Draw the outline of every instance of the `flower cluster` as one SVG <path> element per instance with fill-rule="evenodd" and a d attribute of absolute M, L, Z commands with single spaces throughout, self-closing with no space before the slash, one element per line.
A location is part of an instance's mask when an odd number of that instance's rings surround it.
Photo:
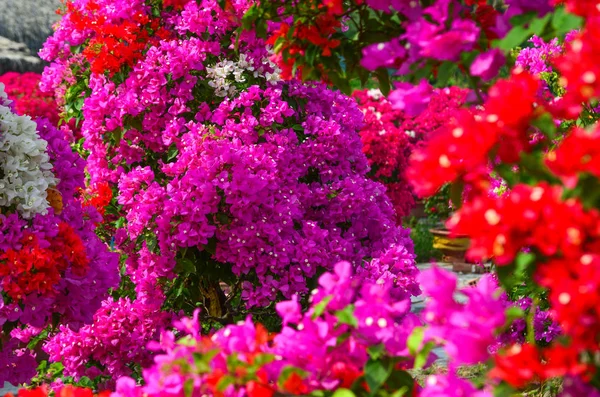
<path fill-rule="evenodd" d="M 62 134 L 49 121 L 41 119 L 36 122 L 25 116 L 18 116 L 12 113 L 5 93 L 0 89 L 0 124 L 2 192 L 0 223 L 0 287 L 3 292 L 0 302 L 0 324 L 2 328 L 2 346 L 0 350 L 0 383 L 7 381 L 19 383 L 28 381 L 35 372 L 35 358 L 25 345 L 51 322 L 75 328 L 91 320 L 93 314 L 109 288 L 116 286 L 118 277 L 117 256 L 108 252 L 107 248 L 94 233 L 94 221 L 99 217 L 95 211 L 82 209 L 76 197 L 76 190 L 83 186 L 83 161 L 73 152 Z"/>
<path fill-rule="evenodd" d="M 290 301 L 277 303 L 277 310 L 283 321 L 284 327 L 278 335 L 269 335 L 260 324 L 254 324 L 249 318 L 236 325 L 229 325 L 210 336 L 201 336 L 197 311 L 193 318 L 175 322 L 176 329 L 186 336 L 178 342 L 174 333 L 169 331 L 161 333 L 160 344 L 155 343 L 148 346 L 165 352 L 156 357 L 152 366 L 144 371 L 145 386 L 138 386 L 131 378 L 121 378 L 117 384 L 116 396 L 157 396 L 164 392 L 167 380 L 171 395 L 181 396 L 185 393 L 234 396 L 244 392 L 251 396 L 271 396 L 277 391 L 295 394 L 307 394 L 314 390 L 332 390 L 338 387 L 349 387 L 363 375 L 364 367 L 369 357 L 368 347 L 382 343 L 387 356 L 397 357 L 397 362 L 405 361 L 408 355 L 407 337 L 419 323 L 415 315 L 409 313 L 410 304 L 408 300 L 397 301 L 390 296 L 391 285 L 388 281 L 374 284 L 353 273 L 352 266 L 345 261 L 336 265 L 334 272 L 322 275 L 319 280 L 319 287 L 313 292 L 310 309 L 303 314 L 296 296 Z"/>
<path fill-rule="evenodd" d="M 230 325 L 210 335 L 202 335 L 197 311 L 193 317 L 173 322 L 177 332 L 166 331 L 161 334 L 160 341 L 149 343 L 148 348 L 162 352 L 155 357 L 153 365 L 144 370 L 144 385 L 138 385 L 133 379 L 125 377 L 118 380 L 115 396 L 159 396 L 168 391 L 171 396 L 198 395 L 233 396 L 242 394 L 250 396 L 273 396 L 277 394 L 307 395 L 316 391 L 329 395 L 341 388 L 352 389 L 356 394 L 367 391 L 379 396 L 403 388 L 413 395 L 431 396 L 450 395 L 461 389 L 466 395 L 492 396 L 487 390 L 479 390 L 467 381 L 457 377 L 455 371 L 458 365 L 484 362 L 488 357 L 488 352 L 495 340 L 495 330 L 505 323 L 504 304 L 496 282 L 488 275 L 476 286 L 457 290 L 457 278 L 449 272 L 434 267 L 421 275 L 428 301 L 423 321 L 409 311 L 410 300 L 395 298 L 390 280 L 373 283 L 356 274 L 349 263 L 341 262 L 319 278 L 318 286 L 312 293 L 309 310 L 303 312 L 296 295 L 292 300 L 278 303 L 277 311 L 283 322 L 283 329 L 275 334 L 269 334 L 264 327 L 248 318 L 235 325 Z M 448 375 L 431 375 L 422 389 L 405 370 L 414 366 L 420 368 L 434 362 L 429 348 L 441 343 L 454 358 Z M 460 303 L 454 298 L 457 293 L 464 294 L 466 302 Z"/>
<path fill-rule="evenodd" d="M 81 388 L 68 385 L 63 387 L 56 391 L 54 395 L 57 397 L 110 397 L 110 391 L 106 391 L 96 394 L 94 394 L 92 390 L 87 388 Z M 32 390 L 24 389 L 20 389 L 17 393 L 16 397 L 49 397 L 50 394 L 47 388 L 41 387 L 42 388 L 30 389 Z M 8 393 L 3 397 L 14 397 L 13 393 Z"/>
<path fill-rule="evenodd" d="M 216 1 L 187 2 L 174 6 L 155 2 L 114 0 L 109 2 L 71 2 L 54 36 L 47 42 L 43 55 L 55 64 L 49 69 L 53 87 L 68 86 L 63 96 L 65 107 L 73 110 L 82 98 L 82 132 L 89 155 L 87 165 L 92 185 L 119 188 L 115 198 L 123 215 L 114 241 L 128 257 L 125 275 L 135 286 L 136 300 L 117 299 L 96 315 L 95 324 L 76 332 L 63 331 L 46 345 L 54 360 L 64 357 L 66 372 L 78 377 L 85 375 L 78 365 L 85 356 L 98 362 L 99 374 L 118 376 L 130 370 L 121 366 L 125 361 L 144 362 L 148 357 L 141 341 L 164 326 L 160 307 L 173 312 L 202 305 L 207 316 L 222 318 L 309 292 L 308 283 L 339 260 L 347 260 L 356 268 L 372 269 L 369 279 L 394 280 L 400 295 L 416 293 L 414 258 L 408 230 L 396 225 L 394 211 L 383 186 L 367 178 L 368 164 L 358 135 L 364 117 L 353 100 L 320 84 L 312 85 L 279 81 L 279 70 L 270 60 L 265 42 L 249 31 L 231 37 L 249 3 L 241 0 L 222 9 Z M 99 33 L 80 24 L 77 19 L 94 7 L 93 17 L 113 25 L 125 21 L 149 18 L 158 23 L 142 52 L 118 67 L 103 68 L 111 73 L 99 73 L 94 66 L 96 59 L 81 62 L 81 53 L 85 55 L 99 38 Z M 114 306 L 137 311 L 122 319 Z M 231 295 L 226 298 L 218 280 L 226 282 Z M 235 298 L 238 306 L 232 309 L 225 306 Z M 105 332 L 97 323 L 108 324 Z M 149 322 L 141 324 L 146 315 Z"/>
<path fill-rule="evenodd" d="M 5 92 L 0 84 L 0 123 L 1 128 L 0 145 L 0 166 L 2 170 L 0 181 L 0 206 L 15 210 L 24 218 L 30 219 L 37 214 L 46 214 L 49 204 L 46 198 L 48 189 L 57 185 L 58 182 L 51 170 L 52 166 L 47 151 L 47 141 L 39 137 L 36 123 L 27 116 L 20 116 L 12 112 Z"/>
<path fill-rule="evenodd" d="M 365 123 L 360 132 L 363 148 L 371 167 L 370 175 L 374 180 L 382 182 L 386 186 L 388 195 L 393 204 L 398 217 L 407 216 L 414 204 L 414 199 L 411 187 L 406 178 L 405 173 L 410 155 L 414 146 L 434 133 L 446 123 L 464 102 L 467 94 L 466 90 L 455 87 L 449 87 L 438 91 L 432 95 L 426 109 L 416 117 L 412 117 L 403 111 L 395 109 L 378 89 L 371 90 L 355 91 L 353 95 L 365 117 Z"/>
<path fill-rule="evenodd" d="M 527 338 L 500 349 L 496 355 L 490 376 L 518 389 L 535 382 L 563 376 L 569 393 L 597 394 L 591 381 L 597 365 L 590 357 L 597 354 L 600 316 L 591 302 L 597 299 L 600 283 L 597 269 L 600 226 L 599 201 L 593 193 L 598 187 L 598 171 L 594 159 L 598 143 L 597 126 L 577 127 L 586 125 L 584 109 L 595 106 L 599 97 L 595 56 L 597 45 L 593 38 L 598 28 L 599 10 L 580 2 L 566 1 L 566 8 L 586 17 L 586 24 L 549 63 L 559 74 L 565 94 L 548 105 L 538 94 L 539 80 L 528 72 L 514 71 L 509 79 L 496 82 L 490 89 L 482 110 L 457 116 L 455 126 L 442 133 L 414 155 L 409 175 L 416 183 L 429 179 L 425 185 L 415 185 L 422 194 L 430 194 L 445 182 L 470 184 L 475 187 L 462 207 L 446 224 L 453 233 L 467 234 L 471 239 L 469 255 L 475 259 L 492 259 L 498 266 L 498 278 L 507 289 L 534 288 L 548 296 L 549 312 L 537 311 L 536 304 L 541 300 L 539 292 L 535 294 L 526 325 L 533 331 L 537 327 L 551 326 L 541 338 L 533 332 L 527 332 Z M 484 195 L 482 187 L 490 183 L 482 168 L 489 163 L 506 181 L 510 190 L 502 196 Z M 558 137 L 555 120 L 565 118 L 578 119 L 576 123 L 565 123 L 560 127 L 567 130 L 566 137 Z M 512 332 L 523 326 L 523 322 L 514 322 Z M 542 139 L 531 139 L 531 133 L 542 134 Z M 474 154 L 472 147 L 477 147 L 481 150 Z"/>
<path fill-rule="evenodd" d="M 39 86 L 41 78 L 40 74 L 30 72 L 21 74 L 14 72 L 8 72 L 0 76 L 0 83 L 6 85 L 4 89 L 6 93 L 13 101 L 14 110 L 20 115 L 28 115 L 34 118 L 47 118 L 52 124 L 57 125 L 59 120 L 58 110 L 54 96 L 41 90 Z"/>

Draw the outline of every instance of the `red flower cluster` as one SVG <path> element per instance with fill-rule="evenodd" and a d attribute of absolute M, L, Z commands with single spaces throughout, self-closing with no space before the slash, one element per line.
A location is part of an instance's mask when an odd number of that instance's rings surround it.
<path fill-rule="evenodd" d="M 101 8 L 94 0 L 87 2 L 83 10 L 77 9 L 71 2 L 67 2 L 67 12 L 64 18 L 69 18 L 75 27 L 81 31 L 90 31 L 94 33 L 83 53 L 84 57 L 89 61 L 91 72 L 103 74 L 107 71 L 111 75 L 120 70 L 123 65 L 133 66 L 137 60 L 143 56 L 142 52 L 146 47 L 150 39 L 149 29 L 155 32 L 156 36 L 162 37 L 165 33 L 165 29 L 159 29 L 159 20 L 140 13 L 136 15 L 130 20 L 124 20 L 119 23 L 108 22 L 106 15 L 100 16 L 97 11 Z M 174 6 L 180 3 L 175 1 Z"/>
<path fill-rule="evenodd" d="M 549 298 L 551 303 L 553 316 L 560 324 L 565 334 L 571 337 L 570 347 L 577 351 L 585 350 L 598 351 L 598 346 L 600 335 L 600 308 L 598 304 L 600 297 L 600 255 L 589 253 L 585 253 L 575 258 L 566 258 L 556 259 L 542 265 L 538 270 L 539 283 L 550 290 Z M 598 245 L 598 239 L 594 244 Z"/>
<path fill-rule="evenodd" d="M 331 49 L 338 47 L 340 44 L 340 40 L 330 38 L 342 24 L 336 17 L 334 10 L 341 6 L 341 2 L 327 0 L 324 5 L 319 6 L 320 10 L 327 10 L 318 15 L 312 23 L 305 23 L 298 21 L 294 21 L 293 32 L 290 37 L 289 33 L 290 27 L 288 23 L 281 23 L 278 29 L 273 32 L 268 39 L 266 43 L 276 47 L 278 55 L 275 60 L 282 71 L 280 76 L 284 79 L 290 79 L 294 77 L 293 69 L 295 61 L 294 56 L 298 54 L 303 55 L 311 45 L 319 47 L 322 56 L 331 56 Z M 320 65 L 308 65 L 319 69 Z M 299 67 L 297 71 L 301 72 L 303 68 Z M 285 58 L 280 54 L 286 53 Z"/>
<path fill-rule="evenodd" d="M 583 108 L 582 104 L 592 99 L 600 99 L 600 86 L 597 81 L 600 77 L 600 44 L 597 39 L 600 32 L 600 12 L 596 2 L 588 1 L 566 1 L 567 8 L 571 11 L 588 17 L 585 28 L 576 38 L 566 44 L 566 52 L 553 60 L 553 64 L 561 76 L 560 82 L 567 90 L 563 98 L 556 103 L 555 112 L 558 116 L 574 119 L 578 117 Z"/>
<path fill-rule="evenodd" d="M 57 125 L 59 120 L 59 111 L 54 96 L 51 94 L 45 93 L 40 90 L 39 85 L 41 79 L 41 75 L 29 72 L 21 74 L 14 72 L 9 72 L 0 76 L 0 83 L 5 84 L 5 91 L 9 98 L 13 102 L 16 112 L 21 115 L 28 115 L 35 119 L 41 117 L 47 118 L 53 125 Z"/>
<path fill-rule="evenodd" d="M 581 203 L 574 199 L 561 201 L 562 188 L 541 183 L 533 187 L 521 184 L 515 186 L 509 195 L 498 197 L 491 197 L 487 195 L 481 195 L 468 202 L 448 220 L 447 225 L 454 233 L 472 236 L 468 254 L 471 259 L 482 260 L 493 258 L 498 265 L 505 265 L 511 263 L 519 251 L 524 247 L 534 248 L 546 256 L 560 255 L 571 258 L 578 257 L 585 248 L 585 242 L 600 237 L 600 214 L 595 210 L 585 211 Z"/>
<path fill-rule="evenodd" d="M 83 188 L 80 192 L 83 206 L 91 206 L 95 208 L 100 214 L 104 216 L 106 211 L 106 207 L 110 204 L 113 196 L 112 190 L 107 182 L 102 182 L 96 184 L 92 186 L 88 186 L 84 191 Z"/>
<path fill-rule="evenodd" d="M 91 389 L 77 387 L 70 385 L 66 385 L 59 390 L 55 395 L 55 397 L 109 397 L 111 393 L 110 391 L 106 391 L 96 394 L 95 395 Z M 16 397 L 47 397 L 50 395 L 48 391 L 44 386 L 40 388 L 32 389 L 31 390 L 23 389 L 19 390 Z M 15 397 L 10 392 L 4 396 L 7 397 Z"/>
<path fill-rule="evenodd" d="M 415 146 L 420 145 L 421 141 L 429 137 L 448 123 L 465 101 L 467 91 L 457 87 L 453 87 L 436 91 L 432 96 L 426 109 L 416 117 L 409 116 L 403 111 L 393 109 L 391 103 L 379 93 L 366 90 L 356 91 L 352 94 L 365 116 L 364 125 L 360 132 L 364 152 L 367 157 L 372 168 L 371 175 L 373 179 L 386 185 L 387 193 L 395 207 L 396 213 L 399 217 L 406 216 L 415 205 L 413 191 L 405 175 L 408 164 L 408 159 Z"/>
<path fill-rule="evenodd" d="M 579 128 L 574 128 L 557 149 L 548 153 L 546 157 L 546 163 L 553 172 L 562 177 L 565 185 L 573 188 L 577 181 L 578 173 L 587 172 L 599 178 L 600 178 L 600 130 L 597 126 L 593 131 L 589 131 Z"/>
<path fill-rule="evenodd" d="M 514 345 L 509 348 L 502 354 L 496 355 L 495 360 L 495 366 L 490 373 L 490 377 L 503 380 L 517 388 L 521 388 L 534 381 L 544 381 L 551 378 L 569 375 L 587 377 L 591 372 L 593 367 L 589 364 L 583 364 L 579 362 L 579 358 L 576 351 L 567 347 L 557 344 L 541 351 L 537 348 L 529 344 L 522 345 Z"/>
<path fill-rule="evenodd" d="M 62 276 L 68 269 L 76 275 L 84 275 L 89 262 L 85 252 L 85 247 L 81 239 L 75 231 L 69 224 L 63 222 L 58 225 L 59 230 L 57 236 L 42 245 L 33 234 L 25 235 L 22 241 L 22 247 L 18 250 L 8 249 L 0 255 L 0 273 L 2 290 L 11 298 L 17 302 L 30 293 L 38 293 L 44 295 L 52 294 L 54 286 L 59 282 Z"/>
<path fill-rule="evenodd" d="M 484 105 L 484 110 L 479 115 L 467 110 L 461 110 L 449 123 L 447 127 L 439 130 L 425 147 L 415 151 L 410 160 L 411 166 L 407 173 L 409 179 L 412 183 L 416 193 L 422 196 L 432 195 L 445 184 L 456 180 L 473 181 L 481 179 L 481 175 L 486 175 L 490 152 L 495 148 L 501 161 L 509 164 L 519 161 L 519 153 L 530 149 L 529 124 L 543 108 L 535 107 L 540 80 L 528 73 L 516 71 L 508 80 L 500 80 L 490 90 L 488 99 Z M 481 189 L 485 190 L 487 186 L 480 186 Z"/>

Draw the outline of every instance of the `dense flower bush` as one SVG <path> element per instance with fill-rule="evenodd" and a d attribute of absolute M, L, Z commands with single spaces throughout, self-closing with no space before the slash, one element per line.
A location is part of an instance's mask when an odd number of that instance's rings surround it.
<path fill-rule="evenodd" d="M 43 79 L 64 100 L 65 114 L 80 118 L 91 184 L 109 183 L 119 191 L 115 199 L 122 211 L 114 241 L 128 257 L 125 268 L 126 279 L 133 284 L 116 299 L 105 302 L 92 324 L 77 331 L 64 330 L 48 342 L 45 348 L 53 360 L 63 360 L 66 375 L 118 377 L 133 372 L 130 363 L 145 364 L 149 356 L 143 345 L 171 321 L 170 314 L 202 307 L 204 317 L 226 323 L 245 318 L 247 311 L 268 308 L 273 302 L 298 295 L 306 297 L 318 275 L 340 260 L 348 261 L 369 280 L 393 280 L 397 296 L 419 293 L 412 285 L 416 271 L 408 230 L 396 225 L 394 211 L 383 186 L 367 178 L 368 165 L 358 136 L 363 117 L 354 100 L 319 84 L 304 85 L 296 81 L 283 82 L 264 42 L 251 32 L 232 36 L 249 4 L 240 0 L 223 9 L 216 1 L 191 1 L 173 4 L 150 1 L 114 2 L 68 2 L 60 24 L 41 54 L 53 63 Z M 122 49 L 124 41 L 134 43 L 118 58 L 109 54 Z M 90 368 L 80 366 L 81 361 L 94 359 Z"/>
<path fill-rule="evenodd" d="M 593 308 L 598 288 L 596 267 L 599 225 L 597 197 L 591 193 L 599 187 L 593 158 L 598 134 L 594 124 L 586 129 L 574 126 L 569 120 L 578 119 L 576 125 L 589 125 L 587 109 L 596 103 L 598 95 L 594 55 L 597 45 L 593 38 L 598 25 L 598 10 L 581 2 L 567 1 L 566 8 L 587 18 L 585 26 L 566 43 L 564 52 L 549 61 L 560 77 L 565 95 L 548 103 L 538 95 L 541 82 L 529 72 L 515 70 L 508 79 L 498 81 L 490 90 L 482 114 L 475 116 L 466 113 L 456 119 L 456 126 L 448 130 L 414 156 L 410 175 L 422 194 L 429 194 L 446 182 L 464 182 L 478 187 L 482 181 L 478 170 L 489 162 L 490 156 L 498 156 L 497 172 L 508 182 L 510 191 L 505 195 L 498 197 L 475 193 L 446 224 L 453 232 L 470 235 L 472 243 L 468 254 L 475 259 L 493 259 L 498 266 L 498 276 L 505 288 L 511 289 L 533 276 L 534 283 L 531 287 L 548 295 L 551 317 L 560 327 L 562 335 L 543 349 L 537 346 L 531 333 L 526 342 L 500 349 L 490 376 L 520 390 L 532 383 L 560 376 L 566 377 L 564 395 L 592 395 L 598 392 L 593 383 L 597 363 L 587 358 L 597 354 L 598 320 L 597 310 Z M 544 139 L 531 139 L 532 134 L 543 132 Z M 558 134 L 566 124 L 567 133 L 564 139 Z M 534 313 L 540 297 L 534 293 Z M 554 120 L 564 120 L 559 131 Z M 481 150 L 475 153 L 471 150 L 476 144 Z M 513 151 L 519 147 L 518 156 Z M 530 324 L 534 325 L 532 314 Z"/>
<path fill-rule="evenodd" d="M 414 206 L 414 199 L 412 190 L 405 176 L 408 160 L 414 146 L 433 134 L 449 120 L 457 109 L 465 102 L 467 90 L 456 87 L 452 87 L 437 91 L 432 97 L 426 109 L 415 118 L 400 110 L 396 110 L 378 89 L 354 91 L 353 96 L 357 101 L 361 110 L 364 114 L 364 126 L 360 132 L 363 150 L 369 161 L 371 167 L 370 176 L 385 185 L 398 217 L 406 216 Z"/>
<path fill-rule="evenodd" d="M 598 342 L 598 240 L 600 228 L 596 111 L 598 101 L 596 33 L 600 10 L 592 2 L 508 0 L 493 7 L 485 1 L 327 1 L 267 2 L 192 0 L 81 0 L 66 3 L 60 25 L 41 53 L 50 62 L 42 86 L 55 92 L 65 117 L 82 122 L 83 148 L 76 146 L 87 159 L 91 183 L 80 198 L 90 213 L 89 233 L 99 220 L 95 206 L 112 216 L 99 234 L 120 248 L 122 284 L 94 312 L 79 322 L 60 311 L 44 331 L 25 305 L 14 304 L 32 286 L 44 295 L 46 279 L 24 284 L 22 266 L 7 249 L 2 304 L 24 312 L 19 321 L 6 317 L 11 336 L 3 342 L 2 359 L 13 373 L 36 360 L 30 350 L 49 334 L 43 348 L 60 375 L 40 374 L 59 390 L 65 383 L 82 383 L 101 389 L 116 387 L 116 396 L 239 396 L 312 395 L 324 397 L 383 396 L 513 395 L 561 377 L 564 395 L 595 395 Z M 469 258 L 494 262 L 496 275 L 484 275 L 476 286 L 461 288 L 455 275 L 435 267 L 418 274 L 406 230 L 396 226 L 393 207 L 380 184 L 368 179 L 402 172 L 411 145 L 410 167 L 401 175 L 412 182 L 415 194 L 428 197 L 448 188 L 455 212 L 445 225 L 453 234 L 470 236 Z M 57 163 L 69 155 L 45 158 L 33 130 L 24 128 L 26 139 L 18 140 L 35 163 L 4 160 L 2 176 L 9 184 L 26 181 L 33 187 L 2 196 L 10 212 L 35 226 L 37 217 L 59 216 L 62 178 Z M 58 219 L 42 237 L 59 265 L 47 278 L 62 281 L 70 273 L 84 278 L 85 261 L 78 241 Z M 378 124 L 386 133 L 423 129 L 427 139 L 396 134 L 391 157 L 361 154 L 360 130 L 365 127 L 375 139 Z M 362 114 L 354 100 L 326 87 L 328 83 L 347 91 L 354 76 L 364 85 L 374 74 L 385 97 Z M 471 85 L 459 100 L 475 106 L 448 109 L 447 116 L 433 106 L 440 88 L 455 80 Z M 421 370 L 432 363 L 436 346 L 448 354 L 448 372 L 430 375 L 421 386 L 408 369 Z M 511 71 L 512 50 L 532 36 L 542 51 L 525 51 Z M 459 366 L 478 365 L 484 370 L 476 380 L 461 379 Z M 422 292 L 426 299 L 421 317 L 411 313 L 411 297 Z M 21 127 L 6 110 L 8 137 Z M 544 44 L 582 26 L 566 40 Z M 362 106 L 375 98 L 358 93 Z M 21 239 L 15 252 L 33 243 Z M 402 110 L 402 126 L 391 117 Z M 296 77 L 323 82 L 301 84 Z M 369 150 L 381 142 L 367 138 Z"/>
<path fill-rule="evenodd" d="M 30 72 L 21 74 L 14 72 L 8 72 L 0 76 L 0 83 L 4 84 L 6 93 L 13 101 L 13 105 L 16 112 L 21 115 L 28 115 L 34 118 L 47 118 L 52 124 L 56 126 L 59 120 L 59 111 L 54 97 L 51 93 L 43 92 L 39 87 L 41 78 L 40 74 Z"/>
<path fill-rule="evenodd" d="M 0 352 L 0 385 L 5 381 L 16 383 L 28 381 L 35 372 L 36 360 L 31 348 L 36 346 L 35 339 L 45 327 L 61 324 L 68 328 L 77 329 L 85 323 L 91 322 L 93 314 L 107 294 L 108 289 L 116 286 L 118 278 L 117 256 L 108 252 L 107 248 L 94 233 L 94 222 L 100 217 L 95 210 L 80 205 L 76 192 L 84 184 L 83 161 L 73 152 L 62 134 L 48 120 L 40 119 L 35 123 L 29 116 L 20 116 L 12 112 L 10 102 L 0 83 L 0 231 L 2 252 L 0 256 L 0 287 L 2 291 L 0 302 L 1 347 Z"/>
<path fill-rule="evenodd" d="M 494 340 L 493 330 L 504 323 L 505 318 L 501 298 L 492 296 L 498 287 L 491 277 L 484 278 L 477 287 L 458 291 L 455 276 L 436 268 L 422 274 L 420 278 L 427 293 L 431 298 L 427 306 L 425 318 L 427 331 L 423 332 L 419 319 L 409 311 L 410 301 L 394 298 L 392 282 L 372 283 L 353 272 L 353 268 L 347 261 L 336 265 L 334 271 L 320 276 L 318 288 L 312 292 L 310 309 L 303 314 L 298 299 L 277 303 L 277 311 L 285 326 L 280 333 L 272 338 L 260 324 L 253 323 L 250 318 L 235 325 L 227 326 L 210 336 L 202 335 L 196 311 L 194 318 L 185 318 L 174 323 L 180 337 L 170 331 L 162 333 L 159 343 L 152 343 L 153 348 L 162 352 L 151 367 L 144 371 L 145 386 L 138 386 L 132 378 L 120 378 L 115 396 L 161 396 L 167 387 L 171 396 L 225 395 L 272 396 L 276 393 L 306 395 L 319 389 L 330 395 L 338 388 L 352 388 L 359 393 L 389 395 L 402 388 L 410 395 L 417 395 L 419 387 L 405 370 L 415 364 L 421 366 L 431 361 L 428 348 L 419 353 L 421 344 L 446 340 L 445 349 L 452 353 L 458 352 L 458 343 L 463 347 L 454 357 L 453 365 L 481 362 L 488 357 L 488 349 Z M 442 381 L 427 386 L 420 395 L 431 395 L 441 387 L 444 395 L 451 395 L 451 387 Z M 466 304 L 457 303 L 452 296 L 456 293 L 464 293 L 468 299 Z M 455 380 L 461 387 L 474 392 L 475 388 L 462 380 Z M 381 371 L 378 376 L 371 376 L 374 370 Z"/>

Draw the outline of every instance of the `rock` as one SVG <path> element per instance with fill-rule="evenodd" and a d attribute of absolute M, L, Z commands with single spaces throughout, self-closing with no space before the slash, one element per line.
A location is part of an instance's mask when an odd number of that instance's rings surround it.
<path fill-rule="evenodd" d="M 40 49 L 45 41 L 53 32 L 52 25 L 60 19 L 60 16 L 56 14 L 56 10 L 61 6 L 61 0 L 2 0 L 2 11 L 0 14 L 0 35 L 17 42 L 25 44 L 35 56 Z"/>
<path fill-rule="evenodd" d="M 12 394 L 16 395 L 19 389 L 19 388 L 10 384 L 6 382 L 5 382 L 3 386 L 4 387 L 0 387 L 0 396 L 3 396 L 8 393 L 12 393 Z"/>
<path fill-rule="evenodd" d="M 55 13 L 61 5 L 61 0 L 1 0 L 2 5 L 0 15 L 0 74 L 10 71 L 21 72 L 31 71 L 40 73 L 45 65 L 36 55 L 52 32 L 52 25 L 61 17 Z"/>
<path fill-rule="evenodd" d="M 4 37 L 0 36 L 0 75 L 9 72 L 36 72 L 40 73 L 43 69 L 44 65 L 42 61 L 37 57 L 32 55 L 28 48 L 23 44 L 12 41 Z"/>

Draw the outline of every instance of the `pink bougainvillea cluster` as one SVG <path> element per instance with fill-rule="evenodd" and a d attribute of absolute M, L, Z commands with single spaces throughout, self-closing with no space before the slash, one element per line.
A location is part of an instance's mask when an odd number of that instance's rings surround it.
<path fill-rule="evenodd" d="M 203 301 L 207 313 L 214 317 L 228 316 L 227 310 L 249 311 L 295 295 L 308 296 L 310 283 L 334 263 L 345 259 L 371 280 L 390 280 L 400 295 L 419 294 L 413 283 L 417 272 L 408 230 L 396 225 L 393 208 L 382 185 L 367 178 L 368 166 L 358 134 L 364 119 L 354 100 L 321 84 L 306 85 L 297 81 L 283 82 L 264 42 L 250 31 L 231 37 L 250 3 L 236 0 L 223 10 L 216 1 L 191 1 L 178 5 L 141 1 L 70 2 L 54 35 L 41 52 L 51 64 L 46 87 L 54 87 L 60 96 L 66 86 L 69 99 L 84 80 L 90 84 L 78 94 L 82 98 L 81 129 L 89 155 L 86 162 L 92 183 L 109 183 L 119 191 L 115 199 L 123 216 L 114 240 L 127 257 L 125 274 L 134 285 L 136 300 L 122 298 L 106 302 L 92 324 L 76 332 L 62 331 L 45 346 L 53 360 L 63 359 L 66 374 L 78 377 L 91 374 L 121 376 L 132 370 L 123 362 L 145 362 L 144 343 L 170 321 L 169 314 Z M 145 50 L 132 53 L 129 61 L 111 64 L 109 73 L 100 73 L 94 64 L 111 61 L 93 53 L 96 44 L 112 45 L 115 26 L 135 19 L 137 43 Z M 203 289 L 210 277 L 224 277 L 239 306 L 227 309 L 222 287 L 212 282 L 212 292 Z M 93 369 L 80 368 L 79 361 L 94 358 Z M 186 296 L 180 291 L 186 286 L 193 291 Z M 120 317 L 127 309 L 136 312 L 124 318 Z M 88 27 L 90 17 L 101 26 Z M 82 62 L 93 64 L 89 69 L 81 68 Z M 102 325 L 119 323 L 119 329 Z"/>
<path fill-rule="evenodd" d="M 61 324 L 70 329 L 76 329 L 90 321 L 101 300 L 107 296 L 107 290 L 118 284 L 118 255 L 111 253 L 94 233 L 94 223 L 100 216 L 93 208 L 81 206 L 76 193 L 84 184 L 83 160 L 74 153 L 62 133 L 47 120 L 39 118 L 36 123 L 28 117 L 12 113 L 10 103 L 0 84 L 0 177 L 0 286 L 2 293 L 0 300 L 0 384 L 5 381 L 19 383 L 28 381 L 35 372 L 36 362 L 33 352 L 26 348 L 27 344 L 47 326 Z"/>
<path fill-rule="evenodd" d="M 8 72 L 0 76 L 0 83 L 4 84 L 6 93 L 13 102 L 12 106 L 19 115 L 28 115 L 34 118 L 45 118 L 51 122 L 55 127 L 58 123 L 59 119 L 59 111 L 53 94 L 41 90 L 39 86 L 41 78 L 40 74 L 30 72 L 24 73 Z"/>
<path fill-rule="evenodd" d="M 430 99 L 426 109 L 416 117 L 408 115 L 404 111 L 396 109 L 392 103 L 384 97 L 378 89 L 354 91 L 353 95 L 364 115 L 364 125 L 360 132 L 363 150 L 367 157 L 371 170 L 369 174 L 373 179 L 386 185 L 387 193 L 394 206 L 398 220 L 409 214 L 415 203 L 414 193 L 406 178 L 405 172 L 408 165 L 408 160 L 414 147 L 419 145 L 443 126 L 448 123 L 455 113 L 465 102 L 468 90 L 455 87 L 451 87 L 438 90 Z"/>

